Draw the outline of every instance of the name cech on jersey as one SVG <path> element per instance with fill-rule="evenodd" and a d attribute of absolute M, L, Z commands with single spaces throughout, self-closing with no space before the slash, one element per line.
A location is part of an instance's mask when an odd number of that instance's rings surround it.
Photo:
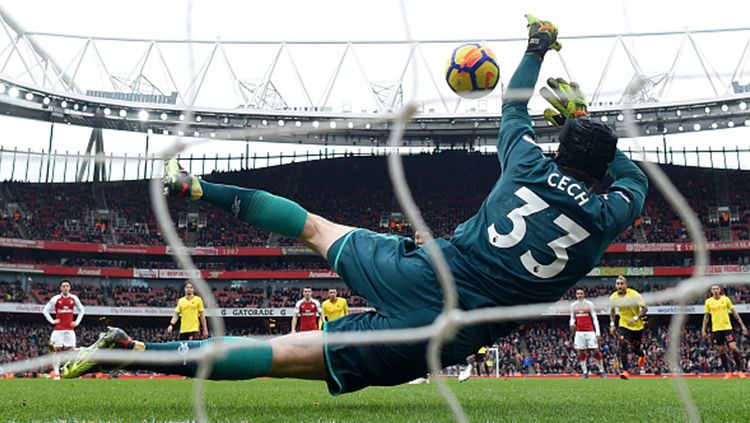
<path fill-rule="evenodd" d="M 578 202 L 579 206 L 582 206 L 589 201 L 588 193 L 585 187 L 575 182 L 576 181 L 572 178 L 553 171 L 548 177 L 547 182 L 549 186 L 564 192 Z M 573 181 L 573 183 L 569 182 Z"/>

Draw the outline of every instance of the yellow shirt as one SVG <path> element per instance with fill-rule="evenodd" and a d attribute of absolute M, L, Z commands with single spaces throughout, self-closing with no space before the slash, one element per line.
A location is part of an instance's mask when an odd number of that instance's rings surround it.
<path fill-rule="evenodd" d="M 334 304 L 330 299 L 326 299 L 322 304 L 322 310 L 324 318 L 329 322 L 337 319 L 348 314 L 348 306 L 346 301 L 344 298 L 338 297 Z"/>
<path fill-rule="evenodd" d="M 723 295 L 718 299 L 711 297 L 705 300 L 705 313 L 711 315 L 711 328 L 712 332 L 727 330 L 731 330 L 732 326 L 729 313 L 733 309 L 733 305 L 730 299 Z"/>
<path fill-rule="evenodd" d="M 180 333 L 185 333 L 198 332 L 200 327 L 199 320 L 199 314 L 204 312 L 204 307 L 202 299 L 198 296 L 194 296 L 190 301 L 185 297 L 179 298 L 175 312 L 179 314 L 181 317 Z"/>
<path fill-rule="evenodd" d="M 619 321 L 619 326 L 630 330 L 637 331 L 644 329 L 643 319 L 638 319 L 632 326 L 628 322 L 638 315 L 640 306 L 645 308 L 646 304 L 641 295 L 635 290 L 628 287 L 626 293 L 623 297 L 616 291 L 610 296 L 610 301 L 614 307 L 617 307 L 620 318 Z M 634 305 L 622 305 L 628 303 L 633 304 Z"/>

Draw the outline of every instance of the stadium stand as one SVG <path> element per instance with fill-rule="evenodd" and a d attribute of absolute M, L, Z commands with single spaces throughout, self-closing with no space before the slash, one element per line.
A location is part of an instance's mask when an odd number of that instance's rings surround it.
<path fill-rule="evenodd" d="M 71 292 L 78 295 L 84 305 L 110 305 L 120 307 L 172 307 L 183 294 L 180 283 L 173 282 L 167 286 L 140 286 L 103 284 L 99 286 L 92 284 L 83 285 L 74 283 Z M 292 287 L 279 283 L 261 281 L 255 286 L 242 286 L 213 287 L 212 291 L 220 308 L 286 308 L 293 307 L 296 301 L 302 297 L 302 282 Z M 54 295 L 58 293 L 57 285 L 49 283 L 34 283 L 28 293 L 24 291 L 20 282 L 1 281 L 0 286 L 0 302 L 44 304 Z M 328 288 L 336 288 L 339 296 L 346 299 L 349 307 L 369 307 L 365 299 L 352 293 L 341 281 L 332 281 L 321 288 L 318 281 L 313 288 L 313 297 L 321 301 L 326 300 Z M 565 302 L 575 299 L 575 290 L 580 287 L 584 289 L 588 298 L 608 296 L 613 292 L 613 284 L 592 283 L 583 283 L 566 292 L 560 301 Z M 722 290 L 734 304 L 750 304 L 750 286 L 725 286 Z M 659 291 L 675 285 L 662 282 L 653 284 L 648 278 L 631 278 L 629 285 L 642 293 Z M 703 304 L 706 297 L 697 298 L 691 304 Z"/>
<path fill-rule="evenodd" d="M 35 184 L 7 182 L 3 185 L 6 212 L 0 220 L 0 236 L 16 238 L 23 232 L 28 239 L 154 245 L 164 245 L 150 207 L 143 207 L 142 199 L 148 188 L 145 181 L 109 183 L 97 186 L 90 184 Z M 264 189 L 293 199 L 308 209 L 339 222 L 380 231 L 410 233 L 409 228 L 392 216 L 399 212 L 392 190 L 383 157 L 359 157 L 307 162 L 254 170 L 206 175 L 206 180 Z M 406 157 L 405 162 L 407 177 L 428 224 L 438 236 L 450 236 L 453 228 L 473 214 L 500 174 L 495 156 L 456 151 Z M 742 188 L 750 182 L 750 172 L 684 167 L 667 165 L 662 167 L 695 209 L 705 226 L 708 240 L 748 239 L 748 195 Z M 178 223 L 182 237 L 190 245 L 217 246 L 297 245 L 294 240 L 273 236 L 240 223 L 233 217 L 198 202 L 172 201 L 170 207 L 173 219 Z M 653 187 L 649 193 L 642 219 L 633 230 L 623 235 L 620 242 L 678 242 L 688 240 L 679 219 Z M 717 207 L 727 207 L 732 210 L 730 230 L 723 234 L 720 219 L 711 217 Z M 106 204 L 96 203 L 95 189 L 101 191 Z M 91 203 L 91 208 L 71 206 Z"/>
<path fill-rule="evenodd" d="M 504 375 L 545 374 L 574 374 L 579 372 L 578 359 L 573 348 L 573 340 L 569 329 L 560 324 L 536 323 L 499 340 L 496 345 L 499 355 L 499 374 Z M 691 324 L 684 329 L 681 344 L 681 367 L 685 373 L 717 373 L 723 371 L 718 357 L 706 341 L 701 339 L 699 325 Z M 644 373 L 661 374 L 669 372 L 666 356 L 669 334 L 666 323 L 647 330 L 644 345 L 647 352 L 648 360 L 644 369 Z M 618 371 L 617 356 L 617 345 L 615 337 L 605 333 L 600 347 L 605 357 L 605 368 L 611 373 Z"/>
<path fill-rule="evenodd" d="M 99 305 L 106 304 L 105 293 L 102 289 L 96 286 L 86 285 L 85 289 L 79 285 L 73 284 L 71 287 L 71 292 L 78 296 L 83 305 Z M 43 283 L 35 283 L 32 288 L 30 297 L 36 300 L 37 303 L 41 304 L 45 304 L 55 295 L 59 293 L 58 285 Z"/>
<path fill-rule="evenodd" d="M 34 184 L 7 182 L 0 185 L 0 238 L 148 246 L 164 245 L 152 211 L 141 201 L 148 187 L 145 181 L 100 184 Z M 306 208 L 341 223 L 410 236 L 411 230 L 395 202 L 383 156 L 305 162 L 264 169 L 206 175 L 206 180 L 265 189 L 294 199 Z M 437 236 L 450 237 L 454 227 L 474 213 L 500 173 L 494 155 L 449 151 L 404 158 L 410 186 L 428 224 Z M 662 166 L 698 213 L 709 240 L 743 241 L 749 239 L 750 215 L 750 194 L 743 188 L 750 183 L 750 172 L 668 166 Z M 531 324 L 497 342 L 497 371 L 502 375 L 577 373 L 578 366 L 566 318 L 553 317 Z M 170 212 L 184 241 L 190 246 L 241 247 L 298 246 L 295 240 L 271 235 L 239 222 L 232 216 L 198 202 L 170 201 Z M 291 308 L 302 295 L 301 286 L 313 286 L 313 297 L 324 300 L 329 287 L 335 287 L 351 307 L 368 307 L 366 300 L 351 293 L 340 280 L 295 280 L 211 281 L 217 304 L 224 309 Z M 131 308 L 171 308 L 182 294 L 182 279 L 140 279 L 131 277 L 117 280 L 85 275 L 73 278 L 73 290 L 85 305 Z M 178 269 L 168 254 L 127 254 L 29 249 L 1 246 L 0 261 L 18 266 L 33 265 L 69 267 L 99 269 Z M 0 363 L 46 353 L 50 327 L 36 314 L 0 313 Z M 660 242 L 689 242 L 683 225 L 662 197 L 651 187 L 642 218 L 617 242 L 645 244 Z M 273 271 L 330 269 L 318 256 L 293 253 L 289 255 L 263 256 L 194 256 L 197 267 L 204 271 L 230 271 L 253 270 Z M 52 275 L 31 279 L 22 271 L 9 273 L 0 284 L 0 303 L 42 304 L 58 292 L 59 279 Z M 605 255 L 600 264 L 611 269 L 660 267 L 682 269 L 694 265 L 690 250 L 648 254 L 626 249 Z M 700 339 L 698 323 L 694 315 L 682 338 L 682 370 L 692 373 L 721 371 L 716 352 Z M 668 339 L 666 316 L 658 316 L 648 330 L 649 372 L 659 374 L 668 370 L 664 356 Z M 227 319 L 230 335 L 278 335 L 288 330 L 288 315 L 277 322 L 273 319 Z M 162 319 L 143 317 L 114 321 L 137 338 L 155 341 L 172 339 L 164 330 Z M 745 247 L 711 252 L 711 265 L 746 268 L 750 262 Z M 649 274 L 630 277 L 630 285 L 644 293 L 671 287 L 679 280 L 675 275 L 658 277 Z M 113 317 L 90 315 L 78 331 L 79 346 L 89 344 Z M 612 273 L 581 281 L 588 297 L 607 296 L 612 292 Z M 608 372 L 616 372 L 616 340 L 605 333 L 602 347 Z M 728 287 L 725 291 L 735 304 L 750 304 L 750 287 Z M 566 303 L 575 297 L 572 288 L 560 301 Z M 692 303 L 703 304 L 702 297 Z"/>
<path fill-rule="evenodd" d="M 326 269 L 331 267 L 321 259 L 317 260 L 295 261 L 292 256 L 282 261 L 270 262 L 248 261 L 244 262 L 236 258 L 232 261 L 214 262 L 196 261 L 197 269 L 206 270 L 241 270 L 245 269 L 266 270 Z M 654 254 L 647 257 L 620 258 L 605 255 L 598 265 L 611 267 L 620 266 L 637 267 L 644 266 L 683 267 L 693 265 L 693 257 L 689 255 L 672 257 L 665 255 Z M 132 268 L 172 268 L 176 266 L 170 261 L 142 261 L 136 262 L 121 260 L 117 263 L 107 263 L 101 260 L 77 259 L 68 261 L 64 264 L 71 266 L 109 267 Z M 716 255 L 710 258 L 710 265 L 743 265 L 748 264 L 748 257 L 724 257 Z"/>
<path fill-rule="evenodd" d="M 92 284 L 73 284 L 71 292 L 79 297 L 84 305 L 127 307 L 173 307 L 183 294 L 180 283 L 172 282 L 171 286 L 140 286 L 103 284 L 99 286 Z M 231 286 L 211 289 L 220 308 L 231 308 L 292 307 L 303 295 L 300 287 L 286 287 L 269 285 L 265 287 L 261 286 L 247 287 Z M 22 283 L 18 281 L 0 281 L 0 302 L 27 303 L 43 305 L 53 296 L 59 293 L 58 285 L 50 283 L 33 283 L 28 293 L 22 288 Z M 350 307 L 367 307 L 368 305 L 364 298 L 354 295 L 340 282 L 324 286 L 324 288 L 313 288 L 313 296 L 321 302 L 327 298 L 328 288 L 337 288 L 339 296 L 346 299 Z"/>
<path fill-rule="evenodd" d="M 160 260 L 138 259 L 121 259 L 77 258 L 34 258 L 6 255 L 2 261 L 10 263 L 23 264 L 55 265 L 60 266 L 113 268 L 130 269 L 134 268 L 149 269 L 174 269 L 178 267 L 169 255 Z M 330 267 L 325 261 L 315 256 L 311 256 L 312 260 L 295 259 L 294 257 L 287 257 L 283 259 L 258 260 L 253 257 L 231 257 L 227 260 L 215 261 L 195 260 L 197 269 L 209 271 L 214 270 L 314 270 L 329 269 Z"/>
<path fill-rule="evenodd" d="M 22 303 L 27 302 L 28 298 L 26 294 L 23 290 L 20 283 L 15 281 L 11 282 L 7 281 L 0 281 L 0 302 L 6 302 L 13 303 L 11 302 Z"/>
<path fill-rule="evenodd" d="M 82 257 L 68 258 L 64 254 L 59 257 L 53 258 L 33 258 L 15 255 L 5 255 L 0 261 L 10 263 L 86 267 L 131 269 L 135 268 L 146 269 L 174 269 L 179 266 L 168 255 L 159 260 L 150 259 L 146 256 L 134 258 L 121 258 L 115 259 Z M 219 261 L 215 260 L 196 259 L 195 264 L 198 269 L 207 271 L 216 270 L 315 270 L 330 269 L 329 264 L 317 256 L 311 256 L 307 259 L 300 259 L 293 256 L 281 257 L 270 259 L 261 259 L 251 256 L 246 257 L 236 256 Z M 599 261 L 599 266 L 614 267 L 622 266 L 633 267 L 650 266 L 671 267 L 684 267 L 693 265 L 693 257 L 689 255 L 672 255 L 660 254 L 619 256 L 608 253 Z M 748 257 L 742 256 L 722 256 L 717 253 L 710 258 L 710 265 L 748 265 Z"/>

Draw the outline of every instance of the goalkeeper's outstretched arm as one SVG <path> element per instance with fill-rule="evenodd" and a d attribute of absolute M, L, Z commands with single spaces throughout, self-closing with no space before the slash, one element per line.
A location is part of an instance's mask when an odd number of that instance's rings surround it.
<path fill-rule="evenodd" d="M 504 95 L 502 111 L 502 121 L 497 143 L 498 153 L 501 164 L 505 167 L 506 159 L 514 144 L 522 139 L 523 135 L 533 135 L 527 107 L 528 102 L 532 95 L 537 81 L 544 56 L 549 49 L 560 50 L 560 45 L 557 41 L 557 28 L 548 21 L 541 21 L 530 15 L 525 15 L 528 21 L 529 37 L 527 49 L 519 65 L 511 79 Z"/>
<path fill-rule="evenodd" d="M 559 50 L 561 46 L 557 41 L 557 35 L 558 31 L 555 25 L 547 21 L 542 21 L 530 15 L 526 15 L 529 31 L 529 36 L 527 48 L 521 62 L 510 80 L 504 99 L 503 117 L 505 121 L 505 106 L 521 106 L 525 106 L 533 93 L 534 87 L 537 81 L 541 63 L 547 51 L 551 49 Z"/>

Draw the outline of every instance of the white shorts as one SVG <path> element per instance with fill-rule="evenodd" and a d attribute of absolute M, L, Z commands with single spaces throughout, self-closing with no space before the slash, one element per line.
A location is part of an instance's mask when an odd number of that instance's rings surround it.
<path fill-rule="evenodd" d="M 76 346 L 76 338 L 74 330 L 53 330 L 50 338 L 50 342 L 54 347 L 59 348 L 64 348 L 68 347 L 73 348 Z"/>
<path fill-rule="evenodd" d="M 595 332 L 585 332 L 577 331 L 575 335 L 574 345 L 575 349 L 579 350 L 588 349 L 594 349 L 598 348 L 597 336 Z"/>

